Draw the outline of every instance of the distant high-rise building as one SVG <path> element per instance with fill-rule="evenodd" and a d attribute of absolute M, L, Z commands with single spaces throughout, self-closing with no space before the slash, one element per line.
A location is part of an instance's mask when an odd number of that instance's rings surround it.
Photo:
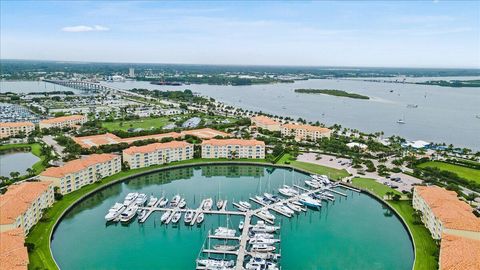
<path fill-rule="evenodd" d="M 135 77 L 135 72 L 134 68 L 129 68 L 129 77 L 133 77 L 131 78 Z"/>

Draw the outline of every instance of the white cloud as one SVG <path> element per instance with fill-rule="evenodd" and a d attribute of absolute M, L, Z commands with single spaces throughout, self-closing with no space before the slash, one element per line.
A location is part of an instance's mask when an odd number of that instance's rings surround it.
<path fill-rule="evenodd" d="M 71 26 L 63 27 L 61 30 L 65 32 L 86 32 L 103 31 L 107 31 L 111 30 L 107 27 L 99 25 L 90 26 L 82 25 L 78 25 L 76 26 Z"/>

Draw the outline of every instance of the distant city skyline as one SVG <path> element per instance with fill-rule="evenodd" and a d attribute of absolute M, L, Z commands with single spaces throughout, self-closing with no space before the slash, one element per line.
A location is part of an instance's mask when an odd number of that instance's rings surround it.
<path fill-rule="evenodd" d="M 92 62 L 199 64 L 222 65 L 309 66 L 383 67 L 480 68 L 480 3 L 476 1 L 364 2 L 98 2 L 2 1 L 0 12 L 0 59 L 20 59 Z"/>

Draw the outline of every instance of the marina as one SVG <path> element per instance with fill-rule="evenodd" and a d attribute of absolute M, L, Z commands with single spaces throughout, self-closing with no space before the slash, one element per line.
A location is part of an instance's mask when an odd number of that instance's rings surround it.
<path fill-rule="evenodd" d="M 322 195 L 315 189 L 310 188 L 304 184 L 312 176 L 284 169 L 261 166 L 222 165 L 169 170 L 138 177 L 113 186 L 101 191 L 73 209 L 58 226 L 52 241 L 52 252 L 61 268 L 81 269 L 73 262 L 91 254 L 90 243 L 100 244 L 99 256 L 94 256 L 93 262 L 82 262 L 87 267 L 113 262 L 116 269 L 129 269 L 137 267 L 164 269 L 209 269 L 204 265 L 197 264 L 199 260 L 208 260 L 234 262 L 227 269 L 253 269 L 260 264 L 283 269 L 309 268 L 311 256 L 317 256 L 327 268 L 337 263 L 329 260 L 332 256 L 339 256 L 344 249 L 343 240 L 328 241 L 332 230 L 342 230 L 341 234 L 335 233 L 335 239 L 346 237 L 348 243 L 358 248 L 362 256 L 349 257 L 344 263 L 358 265 L 366 256 L 394 269 L 408 269 L 412 263 L 411 245 L 407 234 L 393 234 L 389 229 L 404 230 L 402 225 L 395 216 L 384 217 L 382 205 L 365 195 L 338 185 L 321 194 L 331 193 L 335 200 L 323 199 L 320 208 L 308 208 L 295 201 L 303 195 Z M 139 214 L 126 223 L 108 222 L 102 218 L 116 202 L 122 204 L 129 193 L 147 194 L 147 201 L 138 210 Z M 297 196 L 287 197 L 279 194 L 278 189 L 284 188 L 284 184 L 296 190 L 295 184 L 310 191 L 300 191 Z M 376 240 L 375 253 L 383 256 L 374 256 L 371 249 L 364 249 L 363 235 L 370 235 Z M 160 221 L 162 214 L 178 212 L 182 217 L 175 223 L 172 216 L 168 225 Z M 186 201 L 185 208 L 171 207 L 169 202 L 176 194 Z M 242 202 L 250 203 L 250 210 L 242 212 L 233 205 Z M 347 221 L 355 219 L 368 221 L 369 226 L 364 227 L 361 222 L 353 227 Z M 117 254 L 129 254 L 122 264 L 117 264 Z M 263 206 L 250 199 L 258 197 L 265 203 L 267 198 L 273 200 Z M 61 255 L 72 249 L 78 250 L 78 255 L 66 257 Z M 281 204 L 293 211 L 290 218 L 274 210 L 287 213 Z M 229 200 L 220 210 L 215 206 L 218 200 Z M 401 261 L 396 257 L 389 257 L 393 250 L 397 254 L 405 254 Z M 208 210 L 203 209 L 206 200 L 211 199 L 212 207 Z M 194 215 L 189 222 L 185 220 L 187 213 Z M 274 217 L 273 221 L 261 213 L 269 213 Z M 240 176 L 229 173 L 233 169 L 240 172 Z M 152 197 L 158 199 L 155 204 L 149 205 Z M 367 265 L 360 265 L 357 269 L 368 269 Z M 217 190 L 221 182 L 221 198 Z M 330 190 L 335 190 L 348 196 L 340 195 Z M 158 204 L 168 198 L 168 203 Z M 299 250 L 309 250 L 308 254 Z M 378 226 L 383 230 L 377 233 Z M 60 242 L 62 249 L 57 248 Z M 361 218 L 369 215 L 369 219 Z M 96 232 L 91 235 L 87 232 Z"/>

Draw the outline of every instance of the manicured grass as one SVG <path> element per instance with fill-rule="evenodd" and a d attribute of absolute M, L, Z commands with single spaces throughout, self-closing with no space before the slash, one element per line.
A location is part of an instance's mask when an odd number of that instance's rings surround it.
<path fill-rule="evenodd" d="M 366 178 L 360 178 L 356 177 L 352 179 L 352 185 L 356 186 L 356 187 L 368 190 L 376 194 L 382 198 L 386 195 L 387 192 L 392 192 L 395 194 L 402 195 L 402 193 L 385 185 L 378 182 L 374 179 Z"/>
<path fill-rule="evenodd" d="M 277 164 L 288 164 L 286 163 L 291 162 L 290 157 L 291 159 L 291 155 L 289 153 L 285 153 L 276 163 Z"/>
<path fill-rule="evenodd" d="M 16 144 L 4 145 L 0 146 L 0 151 L 5 150 L 12 150 L 19 149 L 30 148 L 31 153 L 40 158 L 40 161 L 39 161 L 32 165 L 32 169 L 36 170 L 35 171 L 35 174 L 38 174 L 42 172 L 45 168 L 44 164 L 43 166 L 43 161 L 44 161 L 46 157 L 42 155 L 42 146 L 38 143 L 34 143 L 32 144 Z"/>
<path fill-rule="evenodd" d="M 172 117 L 160 117 L 158 118 L 144 118 L 133 120 L 125 121 L 103 122 L 102 126 L 110 131 L 117 130 L 121 130 L 126 131 L 131 128 L 141 128 L 145 130 L 149 130 L 151 128 L 160 128 L 172 122 L 168 120 Z"/>
<path fill-rule="evenodd" d="M 315 164 L 297 161 L 290 161 L 290 165 L 300 169 L 302 169 L 315 174 L 326 175 L 330 178 L 335 180 L 339 180 L 350 175 L 349 174 L 345 169 L 340 170 L 333 168 L 319 165 Z"/>
<path fill-rule="evenodd" d="M 65 195 L 62 200 L 55 202 L 53 206 L 45 211 L 43 217 L 31 230 L 27 237 L 26 242 L 35 244 L 35 247 L 33 251 L 29 253 L 29 269 L 57 269 L 54 261 L 50 254 L 50 240 L 49 238 L 56 221 L 66 209 L 81 197 L 97 188 L 113 181 L 131 176 L 136 174 L 153 170 L 158 168 L 162 168 L 177 165 L 190 164 L 204 162 L 233 162 L 237 161 L 265 163 L 268 162 L 266 160 L 244 159 L 231 160 L 223 159 L 193 159 L 179 162 L 173 162 L 166 165 L 160 165 L 126 171 L 123 171 L 115 175 L 103 179 L 93 184 L 82 187 L 81 189 Z"/>
<path fill-rule="evenodd" d="M 430 232 L 422 224 L 414 224 L 414 220 L 413 215 L 414 211 L 410 200 L 395 201 L 391 200 L 387 200 L 386 203 L 396 210 L 403 219 L 411 233 L 415 244 L 415 261 L 414 270 L 430 270 L 438 268 L 438 262 L 435 254 L 438 254 L 438 250 L 439 248 L 431 236 Z M 352 178 L 352 184 L 357 187 L 368 190 L 372 192 L 381 198 L 389 191 L 399 194 L 401 193 L 389 187 L 377 182 L 373 179 L 365 178 Z"/>
<path fill-rule="evenodd" d="M 455 173 L 460 177 L 468 180 L 476 182 L 478 184 L 480 184 L 480 170 L 478 170 L 461 166 L 438 161 L 429 161 L 418 165 L 418 167 L 423 168 L 430 167 L 437 168 L 441 170 L 449 171 Z"/>
<path fill-rule="evenodd" d="M 416 270 L 428 270 L 437 269 L 438 265 L 437 256 L 439 248 L 434 239 L 433 240 L 429 231 L 423 225 L 419 224 L 413 224 L 413 216 L 414 210 L 411 204 L 411 201 L 387 201 L 388 204 L 396 210 L 403 218 L 408 227 L 411 231 L 416 248 L 415 251 L 415 256 L 416 258 L 414 268 Z"/>

